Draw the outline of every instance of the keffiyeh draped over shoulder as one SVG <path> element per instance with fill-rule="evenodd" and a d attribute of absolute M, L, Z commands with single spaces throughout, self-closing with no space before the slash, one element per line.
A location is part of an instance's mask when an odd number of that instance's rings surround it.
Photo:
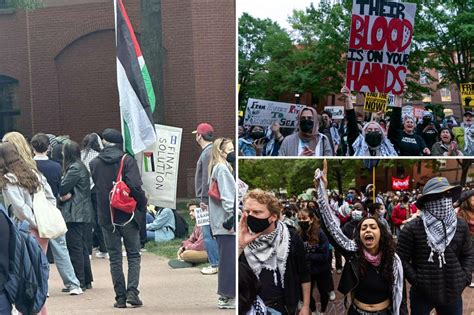
<path fill-rule="evenodd" d="M 344 235 L 340 228 L 340 221 L 330 207 L 329 204 L 326 188 L 323 182 L 320 179 L 317 187 L 316 187 L 318 198 L 317 202 L 318 202 L 321 215 L 325 225 L 332 237 L 338 244 L 340 246 L 347 251 L 352 252 L 356 252 L 358 247 L 355 242 Z M 319 179 L 322 175 L 322 171 L 316 169 L 315 179 Z"/>
<path fill-rule="evenodd" d="M 262 270 L 266 269 L 273 272 L 275 286 L 278 286 L 277 276 L 276 272 L 279 272 L 282 286 L 284 288 L 284 277 L 286 269 L 286 264 L 290 248 L 290 234 L 288 229 L 285 224 L 280 221 L 277 221 L 277 226 L 274 231 L 269 234 L 262 235 L 248 245 L 244 250 L 245 256 L 250 267 L 258 279 Z"/>
<path fill-rule="evenodd" d="M 364 137 L 361 133 L 357 138 L 353 144 L 354 156 L 371 156 L 369 151 L 369 147 L 366 142 Z M 384 136 L 382 142 L 379 147 L 375 149 L 377 152 L 376 156 L 398 156 L 398 155 L 393 145 L 388 138 Z"/>

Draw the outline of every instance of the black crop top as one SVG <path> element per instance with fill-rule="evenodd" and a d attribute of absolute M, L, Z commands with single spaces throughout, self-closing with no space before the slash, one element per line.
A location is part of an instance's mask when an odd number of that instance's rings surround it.
<path fill-rule="evenodd" d="M 376 269 L 376 268 L 369 264 L 367 271 L 366 276 L 360 279 L 358 286 L 354 290 L 354 297 L 362 303 L 369 304 L 377 304 L 391 298 L 391 287 L 388 282 Z"/>

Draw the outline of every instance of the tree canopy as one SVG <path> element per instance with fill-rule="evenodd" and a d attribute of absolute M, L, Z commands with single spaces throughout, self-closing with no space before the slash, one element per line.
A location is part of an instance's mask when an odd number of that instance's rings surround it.
<path fill-rule="evenodd" d="M 239 20 L 239 81 L 241 88 L 239 97 L 240 105 L 244 105 L 248 97 L 276 100 L 285 93 L 297 93 L 311 92 L 317 98 L 338 93 L 344 81 L 346 66 L 345 55 L 347 51 L 350 26 L 352 0 L 345 0 L 338 4 L 328 4 L 323 2 L 316 8 L 312 3 L 306 9 L 293 11 L 288 17 L 292 30 L 287 32 L 269 19 L 261 20 L 244 13 Z M 474 75 L 472 70 L 474 37 L 474 2 L 458 0 L 435 1 L 427 0 L 409 0 L 404 2 L 417 3 L 413 42 L 408 66 L 409 72 L 407 76 L 408 98 L 420 99 L 422 93 L 430 93 L 429 88 L 420 84 L 420 74 L 427 74 L 428 69 L 437 70 L 442 76 L 437 88 L 474 81 Z M 432 80 L 436 79 L 427 75 Z"/>

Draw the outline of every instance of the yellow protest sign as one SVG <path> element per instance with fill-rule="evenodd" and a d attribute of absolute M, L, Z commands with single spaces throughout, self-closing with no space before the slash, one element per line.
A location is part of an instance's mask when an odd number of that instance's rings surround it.
<path fill-rule="evenodd" d="M 365 93 L 364 111 L 371 112 L 387 112 L 388 94 L 380 93 L 379 93 Z"/>
<path fill-rule="evenodd" d="M 474 83 L 461 83 L 460 85 L 460 89 L 462 102 L 462 106 L 466 107 L 470 107 L 474 106 Z"/>

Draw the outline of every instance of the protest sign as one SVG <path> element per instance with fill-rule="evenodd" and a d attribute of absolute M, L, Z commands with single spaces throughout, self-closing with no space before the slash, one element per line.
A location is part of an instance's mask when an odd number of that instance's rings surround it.
<path fill-rule="evenodd" d="M 157 137 L 157 142 L 144 151 L 139 160 L 141 160 L 141 168 L 143 187 L 148 197 L 149 203 L 161 207 L 167 207 L 172 209 L 176 209 L 176 196 L 178 172 L 180 148 L 183 129 L 179 128 L 156 124 L 155 129 Z"/>
<path fill-rule="evenodd" d="M 395 104 L 395 95 L 394 95 L 390 93 L 388 95 L 388 99 L 387 106 L 389 107 L 393 107 Z"/>
<path fill-rule="evenodd" d="M 196 225 L 199 226 L 209 225 L 209 211 L 201 209 L 202 208 L 195 208 L 194 213 L 196 221 Z"/>
<path fill-rule="evenodd" d="M 420 120 L 423 116 L 423 112 L 426 110 L 422 107 L 414 107 L 413 110 L 413 116 L 417 118 L 420 118 Z"/>
<path fill-rule="evenodd" d="M 396 95 L 402 94 L 406 75 L 411 43 L 413 35 L 414 20 L 416 9 L 416 4 L 392 1 L 370 0 L 353 0 L 351 29 L 350 33 L 346 79 L 347 84 L 352 91 L 379 93 L 387 93 L 391 92 Z"/>
<path fill-rule="evenodd" d="M 402 118 L 406 116 L 414 116 L 414 109 L 412 105 L 406 105 L 402 107 Z"/>
<path fill-rule="evenodd" d="M 332 119 L 344 119 L 344 107 L 342 106 L 327 106 L 323 108 L 325 109 L 323 110 L 330 112 L 332 115 Z"/>
<path fill-rule="evenodd" d="M 239 178 L 238 181 L 238 198 L 239 202 L 242 202 L 244 197 L 248 190 L 249 186 Z"/>
<path fill-rule="evenodd" d="M 288 128 L 296 128 L 298 124 L 297 122 L 298 114 L 305 106 L 301 105 L 255 99 L 249 98 L 247 105 L 244 120 L 244 126 L 257 126 L 268 127 L 275 121 L 279 123 L 281 127 Z"/>
<path fill-rule="evenodd" d="M 467 107 L 473 107 L 474 105 L 474 83 L 461 83 L 460 85 L 460 89 L 462 102 L 462 106 Z"/>
<path fill-rule="evenodd" d="M 371 112 L 387 112 L 388 94 L 378 93 L 366 93 L 365 98 L 364 107 L 364 111 Z"/>
<path fill-rule="evenodd" d="M 410 176 L 408 176 L 403 179 L 397 178 L 392 176 L 392 189 L 395 190 L 408 190 L 409 188 L 409 186 Z"/>

